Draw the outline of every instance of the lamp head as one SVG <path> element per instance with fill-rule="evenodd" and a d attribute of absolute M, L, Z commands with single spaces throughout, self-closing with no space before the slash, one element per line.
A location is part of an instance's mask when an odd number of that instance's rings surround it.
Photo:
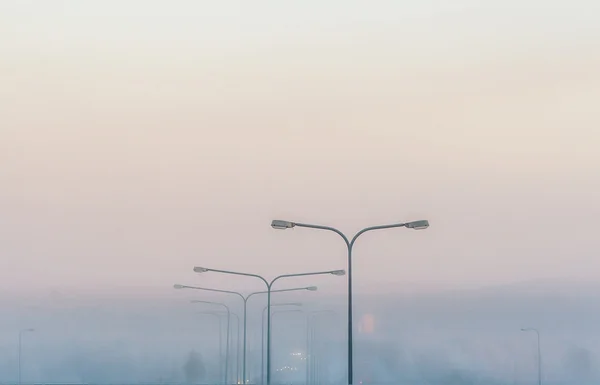
<path fill-rule="evenodd" d="M 290 228 L 292 228 L 296 225 L 292 222 L 280 220 L 273 220 L 271 224 L 272 228 L 282 230 L 284 230 Z"/>
<path fill-rule="evenodd" d="M 204 273 L 209 271 L 209 269 L 202 267 L 194 267 L 194 272 L 199 273 Z"/>
<path fill-rule="evenodd" d="M 306 288 L 306 290 L 311 291 L 317 291 L 318 289 L 318 287 L 316 286 L 310 286 Z"/>
<path fill-rule="evenodd" d="M 345 270 L 335 270 L 330 273 L 333 275 L 340 276 L 344 276 L 346 274 Z"/>
<path fill-rule="evenodd" d="M 417 221 L 409 222 L 405 224 L 405 227 L 408 228 L 416 230 L 421 230 L 426 229 L 429 227 L 429 223 L 428 220 L 419 220 Z"/>
<path fill-rule="evenodd" d="M 173 287 L 175 289 L 185 289 L 186 287 L 186 286 L 179 284 L 174 284 Z"/>

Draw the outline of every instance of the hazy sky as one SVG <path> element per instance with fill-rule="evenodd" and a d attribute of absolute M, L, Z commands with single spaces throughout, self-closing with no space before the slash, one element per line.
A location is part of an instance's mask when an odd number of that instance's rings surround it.
<path fill-rule="evenodd" d="M 4 293 L 64 286 L 87 288 L 126 285 L 168 287 L 176 282 L 244 288 L 246 282 L 214 276 L 196 277 L 190 269 L 195 265 L 251 271 L 264 274 L 346 268 L 344 245 L 335 234 L 302 229 L 276 233 L 268 224 L 276 218 L 332 225 L 351 233 L 365 226 L 425 218 L 432 222 L 428 231 L 393 230 L 366 235 L 357 243 L 354 262 L 357 287 L 460 285 L 483 285 L 542 278 L 598 279 L 600 192 L 600 3 L 590 0 L 396 1 L 5 1 L 0 2 L 0 288 Z M 314 279 L 342 290 L 344 278 Z"/>

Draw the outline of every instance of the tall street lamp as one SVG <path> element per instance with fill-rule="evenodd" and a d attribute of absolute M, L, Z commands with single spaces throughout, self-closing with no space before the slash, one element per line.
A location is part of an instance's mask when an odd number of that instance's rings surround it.
<path fill-rule="evenodd" d="M 226 274 L 241 276 L 254 277 L 259 279 L 266 285 L 267 291 L 267 305 L 268 309 L 267 324 L 267 385 L 271 385 L 271 373 L 270 369 L 271 365 L 270 355 L 271 347 L 270 340 L 271 342 L 271 332 L 270 328 L 271 320 L 271 314 L 270 310 L 272 286 L 278 280 L 286 278 L 307 276 L 326 275 L 332 275 L 341 276 L 345 275 L 345 270 L 335 270 L 301 273 L 280 275 L 274 278 L 270 281 L 259 275 L 255 274 L 207 268 L 203 267 L 194 267 L 194 271 L 198 273 L 212 272 Z"/>
<path fill-rule="evenodd" d="M 223 307 L 226 311 L 227 316 L 226 337 L 226 342 L 225 363 L 225 367 L 224 384 L 228 384 L 229 363 L 229 359 L 230 333 L 230 323 L 231 313 L 229 308 L 226 304 L 217 302 L 206 301 L 200 300 L 192 300 L 191 303 L 198 303 L 214 305 Z"/>
<path fill-rule="evenodd" d="M 262 313 L 261 326 L 261 384 L 265 383 L 264 382 L 264 357 L 265 355 L 264 342 L 265 316 L 268 306 L 265 306 Z M 295 306 L 302 306 L 302 303 L 279 303 L 275 304 L 271 304 L 271 307 Z"/>
<path fill-rule="evenodd" d="M 540 335 L 539 330 L 538 330 L 534 328 L 524 328 L 520 330 L 523 332 L 535 332 L 537 336 L 537 349 L 538 357 L 537 355 L 538 361 L 538 385 L 542 385 L 542 359 L 541 354 L 540 339 Z"/>
<path fill-rule="evenodd" d="M 172 287 L 176 289 L 190 289 L 214 292 L 236 295 L 243 300 L 243 345 L 242 372 L 243 384 L 246 384 L 246 366 L 247 344 L 247 301 L 253 296 L 259 294 L 267 294 L 267 291 L 254 292 L 247 295 L 244 295 L 238 292 L 225 290 L 216 289 L 176 284 Z M 280 292 L 303 291 L 305 290 L 310 291 L 316 291 L 319 289 L 315 286 L 310 286 L 306 287 L 302 287 L 286 289 L 273 290 L 270 292 Z"/>
<path fill-rule="evenodd" d="M 343 233 L 339 230 L 333 227 L 280 220 L 273 220 L 271 226 L 275 229 L 283 230 L 296 227 L 302 227 L 323 230 L 331 231 L 336 233 L 342 237 L 347 247 L 348 253 L 347 272 L 348 270 L 348 365 L 348 384 L 353 385 L 353 331 L 352 326 L 353 322 L 352 317 L 352 249 L 357 238 L 364 233 L 369 231 L 393 228 L 398 228 L 403 227 L 417 230 L 426 229 L 430 226 L 428 220 L 423 220 L 385 225 L 368 227 L 361 230 L 355 234 L 351 240 Z"/>
<path fill-rule="evenodd" d="M 18 358 L 18 383 L 21 384 L 22 372 L 22 367 L 21 363 L 22 355 L 22 337 L 23 333 L 32 332 L 36 330 L 32 328 L 27 328 L 29 329 L 23 329 L 19 331 Z"/>

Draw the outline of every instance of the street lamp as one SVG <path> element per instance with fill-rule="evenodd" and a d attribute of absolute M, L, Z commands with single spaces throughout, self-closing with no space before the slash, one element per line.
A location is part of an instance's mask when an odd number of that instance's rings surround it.
<path fill-rule="evenodd" d="M 229 357 L 230 335 L 230 323 L 231 313 L 229 308 L 226 304 L 217 302 L 206 301 L 200 300 L 192 300 L 191 303 L 198 303 L 214 305 L 224 307 L 226 311 L 227 317 L 227 324 L 226 341 L 225 364 L 225 368 L 224 383 L 227 384 L 229 369 Z"/>
<path fill-rule="evenodd" d="M 540 338 L 540 334 L 538 330 L 534 328 L 524 328 L 520 330 L 523 332 L 535 332 L 537 336 L 538 364 L 538 384 L 541 385 L 542 383 L 542 359 L 541 355 Z"/>
<path fill-rule="evenodd" d="M 240 317 L 234 312 L 230 312 L 231 313 L 229 314 L 235 318 L 237 327 L 236 328 L 237 332 L 236 333 L 236 364 L 235 369 L 236 379 L 235 383 L 238 384 L 240 381 L 240 372 L 241 374 L 240 365 L 240 361 L 241 339 L 241 326 Z"/>
<path fill-rule="evenodd" d="M 274 321 L 275 320 L 275 316 L 276 314 L 295 313 L 299 313 L 304 314 L 304 311 L 301 309 L 294 309 L 292 310 L 288 310 L 274 311 L 271 315 Z M 305 329 L 308 330 L 308 319 L 307 317 L 303 317 L 305 318 Z M 305 348 L 306 351 L 308 351 L 308 345 L 306 345 Z M 309 383 L 305 384 L 308 385 L 308 384 Z M 307 360 L 306 363 L 307 365 Z"/>
<path fill-rule="evenodd" d="M 308 360 L 307 362 L 306 371 L 306 381 L 307 385 L 311 383 L 317 383 L 318 375 L 317 370 L 313 370 L 313 363 L 315 367 L 314 369 L 318 369 L 319 363 L 318 359 L 320 354 L 314 354 L 315 350 L 313 346 L 313 342 L 317 336 L 316 329 L 313 325 L 313 320 L 318 316 L 327 314 L 336 316 L 339 314 L 335 311 L 331 310 L 317 310 L 310 312 L 307 316 L 307 341 L 306 345 L 308 346 L 307 353 L 307 361 L 310 357 L 310 365 Z"/>
<path fill-rule="evenodd" d="M 240 383 L 241 369 L 240 365 L 241 345 L 241 323 L 240 318 L 235 312 L 231 311 L 229 314 L 225 311 L 219 311 L 214 313 L 220 316 L 224 316 L 229 315 L 233 316 L 236 321 L 236 331 L 237 329 L 236 336 L 236 363 L 235 367 L 236 383 Z M 197 302 L 201 303 L 206 301 L 190 301 L 193 303 Z M 233 345 L 233 343 L 230 344 Z"/>
<path fill-rule="evenodd" d="M 265 316 L 268 306 L 265 306 L 262 312 L 261 329 L 261 384 L 264 384 L 264 358 L 265 354 L 264 343 Z M 303 305 L 300 303 L 279 303 L 275 304 L 271 304 L 271 307 L 293 306 L 297 306 L 299 307 Z"/>
<path fill-rule="evenodd" d="M 217 312 L 202 311 L 195 314 L 207 315 L 215 317 L 219 325 L 219 368 L 222 372 L 223 367 L 222 364 L 222 356 L 223 358 L 222 349 L 222 331 L 221 316 L 222 315 Z M 225 385 L 228 383 L 225 380 L 223 383 Z M 224 377 L 225 378 L 226 377 L 226 373 Z M 226 360 L 227 362 L 227 357 Z"/>
<path fill-rule="evenodd" d="M 338 229 L 328 226 L 309 224 L 280 220 L 273 220 L 271 225 L 274 229 L 283 230 L 298 227 L 302 227 L 323 230 L 331 231 L 336 233 L 343 238 L 348 250 L 348 261 L 347 265 L 348 277 L 348 384 L 353 385 L 353 331 L 352 327 L 353 323 L 352 314 L 352 249 L 357 238 L 364 233 L 369 231 L 393 228 L 398 228 L 402 227 L 417 230 L 427 229 L 430 223 L 426 220 L 421 220 L 403 223 L 375 226 L 365 228 L 356 233 L 351 240 L 343 233 Z"/>
<path fill-rule="evenodd" d="M 19 335 L 18 358 L 18 383 L 21 384 L 22 370 L 21 362 L 22 354 L 22 334 L 25 333 L 29 332 L 33 332 L 36 330 L 32 328 L 27 328 L 29 329 L 23 329 L 19 331 Z"/>
<path fill-rule="evenodd" d="M 252 277 L 260 279 L 267 287 L 267 305 L 268 309 L 267 324 L 267 385 L 271 385 L 271 373 L 270 369 L 271 365 L 270 355 L 271 347 L 270 340 L 271 342 L 271 329 L 270 331 L 271 315 L 270 309 L 271 303 L 271 297 L 272 287 L 275 282 L 281 279 L 286 278 L 307 276 L 326 275 L 332 275 L 341 276 L 345 275 L 345 270 L 335 270 L 301 273 L 280 275 L 274 278 L 270 281 L 268 281 L 263 277 L 256 274 L 239 272 L 215 269 L 211 269 L 203 267 L 195 267 L 194 271 L 198 273 L 212 272 L 232 275 Z"/>
<path fill-rule="evenodd" d="M 267 294 L 267 291 L 254 292 L 245 296 L 239 292 L 224 290 L 192 286 L 177 284 L 173 285 L 174 289 L 190 289 L 214 292 L 236 295 L 243 300 L 243 352 L 242 365 L 243 367 L 242 372 L 243 384 L 246 384 L 246 365 L 247 343 L 247 301 L 253 296 L 259 294 Z M 305 290 L 310 291 L 316 291 L 319 289 L 315 286 L 310 286 L 304 287 L 274 290 L 270 292 L 280 292 L 303 291 Z"/>

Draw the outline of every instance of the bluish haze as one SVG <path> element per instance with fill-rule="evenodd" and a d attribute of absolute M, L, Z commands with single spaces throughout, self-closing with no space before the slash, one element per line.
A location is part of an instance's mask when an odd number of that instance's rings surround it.
<path fill-rule="evenodd" d="M 600 3 L 591 0 L 389 1 L 79 1 L 4 1 L 0 2 L 0 380 L 15 383 L 18 330 L 32 327 L 37 331 L 23 334 L 24 382 L 186 382 L 183 366 L 192 351 L 201 354 L 205 369 L 204 381 L 219 382 L 217 324 L 189 303 L 189 299 L 231 299 L 172 290 L 174 282 L 248 292 L 265 289 L 259 281 L 191 272 L 195 265 L 267 275 L 347 268 L 344 244 L 335 234 L 306 229 L 275 231 L 268 225 L 273 218 L 336 226 L 350 235 L 366 226 L 421 219 L 432 222 L 426 231 L 399 229 L 370 233 L 357 242 L 354 259 L 357 377 L 366 382 L 425 384 L 530 384 L 536 382 L 535 335 L 518 331 L 525 326 L 541 329 L 545 384 L 598 384 L 598 312 L 600 181 L 600 114 Z M 317 354 L 324 382 L 339 383 L 345 377 L 345 277 L 315 277 L 277 283 L 279 288 L 318 284 L 319 292 L 284 296 L 305 303 L 306 309 L 334 309 L 341 316 L 318 322 Z M 275 367 L 302 367 L 291 354 L 306 346 L 304 319 L 283 313 L 274 328 Z M 261 300 L 250 307 L 251 376 L 257 379 Z M 305 382 L 301 368 L 293 373 L 276 373 L 279 381 Z M 227 302 L 239 313 L 239 302 Z"/>

